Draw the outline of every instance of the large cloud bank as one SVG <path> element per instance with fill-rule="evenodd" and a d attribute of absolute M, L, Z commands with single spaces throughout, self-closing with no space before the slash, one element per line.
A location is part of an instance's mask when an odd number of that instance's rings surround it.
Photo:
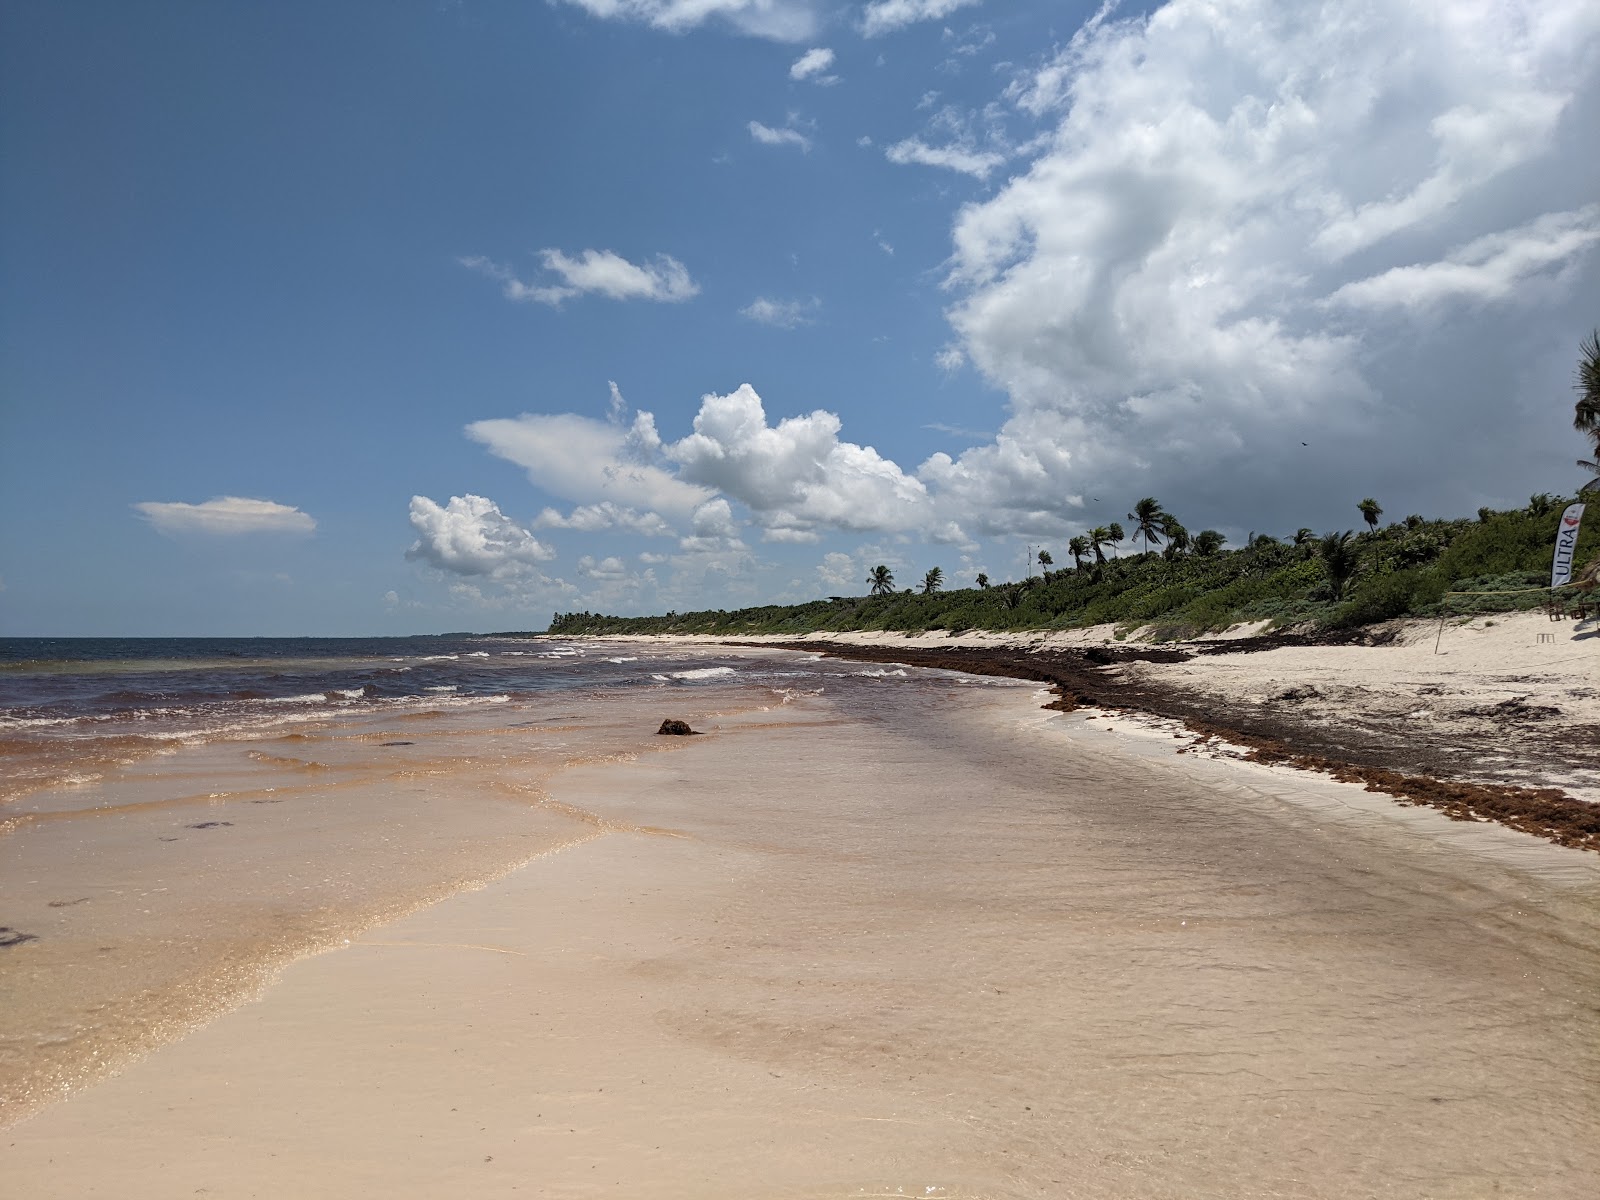
<path fill-rule="evenodd" d="M 771 416 L 751 385 L 704 396 L 690 430 L 659 431 L 651 413 L 626 414 L 618 396 L 610 421 L 550 413 L 476 422 L 467 433 L 574 509 L 541 513 L 539 527 L 679 537 L 677 558 L 727 573 L 748 562 L 744 528 L 771 542 L 813 542 L 831 533 L 900 535 L 975 549 L 978 536 L 1059 535 L 1120 516 L 1137 496 L 1153 493 L 1194 524 L 1259 528 L 1282 510 L 1286 529 L 1343 510 L 1381 485 L 1387 504 L 1458 513 L 1497 498 L 1482 480 L 1529 479 L 1572 458 L 1565 384 L 1573 349 L 1600 309 L 1600 165 L 1591 149 L 1600 110 L 1600 7 L 1586 0 L 1292 6 L 1266 0 L 1175 0 L 1147 15 L 1118 21 L 1109 6 L 1048 60 L 1013 80 L 1000 102 L 1035 131 L 1017 143 L 982 143 L 982 160 L 944 160 L 920 143 L 898 157 L 1005 180 L 956 214 L 944 277 L 951 335 L 939 365 L 974 369 L 1006 396 L 1006 418 L 995 436 L 909 468 L 851 439 L 833 411 Z M 885 3 L 872 7 L 881 30 L 947 5 Z M 687 7 L 585 4 L 664 22 Z M 861 569 L 832 555 L 829 581 Z M 558 287 L 580 286 L 557 262 Z M 755 12 L 731 3 L 704 12 Z"/>
<path fill-rule="evenodd" d="M 1594 295 L 1593 249 L 1600 232 L 1592 162 L 1572 152 L 1591 136 L 1600 7 L 1580 2 L 1292 7 L 1263 0 L 1176 0 L 1143 19 L 1088 26 L 1057 58 L 1013 87 L 1016 106 L 1053 124 L 1046 149 L 992 198 L 963 208 L 956 222 L 948 287 L 958 298 L 949 313 L 960 350 L 1010 397 L 1013 415 L 996 442 L 924 471 L 997 529 L 1131 473 L 1169 487 L 1222 494 L 1199 475 L 1258 478 L 1268 488 L 1318 462 L 1330 477 L 1351 468 L 1332 448 L 1380 445 L 1372 434 L 1516 424 L 1502 408 L 1517 340 L 1578 282 Z M 1456 389 L 1451 369 L 1476 356 L 1483 361 L 1475 395 Z M 1391 465 L 1418 448 L 1388 436 Z"/>

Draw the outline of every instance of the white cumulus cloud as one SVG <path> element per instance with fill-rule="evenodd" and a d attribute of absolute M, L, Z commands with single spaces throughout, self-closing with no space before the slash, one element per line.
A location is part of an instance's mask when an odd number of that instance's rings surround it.
<path fill-rule="evenodd" d="M 598 294 L 614 300 L 644 300 L 678 303 L 698 295 L 699 289 L 682 263 L 669 255 L 660 254 L 637 265 L 612 251 L 587 249 L 575 257 L 548 247 L 538 253 L 542 266 L 553 278 L 544 282 L 528 283 L 520 279 L 510 267 L 477 255 L 460 258 L 461 264 L 501 283 L 504 295 L 511 300 L 536 302 L 557 306 L 570 298 L 584 294 Z"/>
<path fill-rule="evenodd" d="M 1600 7 L 1580 0 L 1429 5 L 1293 6 L 1270 0 L 1173 0 L 1145 16 L 1091 21 L 1062 51 L 1007 92 L 1018 112 L 1042 123 L 1025 168 L 990 198 L 962 207 L 954 223 L 949 316 L 964 356 L 1009 396 L 1011 416 L 994 443 L 928 461 L 918 473 L 950 513 L 984 528 L 1033 529 L 1080 516 L 1072 500 L 1110 485 L 1184 495 L 1241 514 L 1273 488 L 1303 504 L 1342 476 L 1336 445 L 1370 471 L 1401 471 L 1407 431 L 1498 427 L 1514 433 L 1504 393 L 1520 382 L 1505 347 L 1540 339 L 1538 309 L 1575 288 L 1595 297 L 1593 170 L 1580 148 L 1595 111 Z M 1422 315 L 1452 298 L 1483 306 L 1485 315 L 1420 342 L 1394 329 L 1394 313 Z M 1378 447 L 1369 440 L 1381 413 L 1390 433 Z M 1469 456 L 1504 442 L 1477 437 Z"/>
<path fill-rule="evenodd" d="M 916 525 L 927 494 L 922 483 L 870 448 L 839 440 L 840 419 L 823 409 L 770 426 L 760 397 L 747 383 L 728 395 L 704 395 L 691 435 L 663 447 L 664 455 L 678 466 L 680 478 L 719 491 L 747 506 L 770 536 L 780 531 L 804 533 L 822 529 L 896 529 Z"/>
<path fill-rule="evenodd" d="M 315 519 L 297 508 L 268 500 L 223 496 L 197 504 L 178 502 L 140 502 L 133 505 L 160 532 L 171 535 L 195 534 L 232 535 L 254 533 L 310 533 L 316 529 Z"/>
<path fill-rule="evenodd" d="M 406 551 L 406 559 L 425 562 L 442 570 L 465 576 L 487 576 L 501 578 L 525 573 L 531 568 L 554 557 L 554 552 L 500 511 L 492 500 L 469 494 L 451 497 L 444 507 L 425 496 L 413 496 L 410 503 L 410 522 L 419 539 Z"/>

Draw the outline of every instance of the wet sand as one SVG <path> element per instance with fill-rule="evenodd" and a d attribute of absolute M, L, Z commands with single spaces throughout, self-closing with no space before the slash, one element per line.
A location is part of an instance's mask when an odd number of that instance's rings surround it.
<path fill-rule="evenodd" d="M 598 835 L 289 967 L 261 997 L 2 1135 L 4 1186 L 19 1197 L 358 1196 L 945 1197 L 1590 1196 L 1600 1161 L 1600 860 L 1501 829 L 1382 803 L 1355 788 L 1247 764 L 1190 761 L 1079 716 L 1042 713 L 1030 687 L 949 693 L 887 685 L 722 719 L 715 732 L 633 762 L 575 767 L 546 785 L 565 812 L 593 814 Z"/>
<path fill-rule="evenodd" d="M 1155 718 L 1208 742 L 1219 740 L 1249 759 L 1281 763 L 1361 784 L 1407 804 L 1430 805 L 1461 821 L 1491 820 L 1570 847 L 1600 851 L 1600 683 L 1593 634 L 1541 633 L 1552 625 L 1542 614 L 1515 614 L 1482 627 L 1458 623 L 1446 633 L 1433 622 L 1398 622 L 1378 630 L 1342 631 L 1325 644 L 1294 635 L 1220 638 L 1163 647 L 1130 645 L 1086 631 L 1027 640 L 1020 635 L 964 635 L 951 639 L 864 634 L 837 641 L 819 637 L 743 644 L 779 645 L 858 662 L 895 663 L 1050 683 L 1061 709 L 1111 708 Z"/>
<path fill-rule="evenodd" d="M 484 704 L 298 723 L 288 733 L 270 728 L 257 740 L 225 740 L 187 747 L 97 772 L 91 782 L 35 791 L 0 808 L 0 913 L 20 941 L 0 947 L 0 1124 L 8 1124 L 199 1026 L 267 986 L 285 965 L 382 923 L 503 875 L 542 853 L 598 835 L 598 817 L 555 803 L 543 785 L 564 769 L 587 762 L 622 761 L 660 749 L 649 720 L 658 703 L 579 695 L 527 706 Z M 761 688 L 677 700 L 688 716 L 705 718 L 700 699 L 754 708 L 773 698 Z"/>

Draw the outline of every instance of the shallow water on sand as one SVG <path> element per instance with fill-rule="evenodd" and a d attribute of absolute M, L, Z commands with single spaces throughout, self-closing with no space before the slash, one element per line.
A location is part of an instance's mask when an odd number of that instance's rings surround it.
<path fill-rule="evenodd" d="M 219 656 L 212 644 L 166 643 L 131 659 L 125 645 L 77 647 L 80 658 L 42 658 L 13 642 L 0 687 L 0 759 L 13 766 L 0 810 L 0 1121 L 13 1120 L 143 1054 L 255 993 L 287 962 L 591 836 L 601 828 L 595 815 L 551 802 L 544 785 L 557 773 L 578 764 L 623 761 L 665 748 L 655 729 L 667 715 L 702 724 L 721 715 L 783 704 L 802 689 L 880 685 L 885 669 L 743 653 L 503 640 L 380 639 L 349 644 L 250 643 L 250 655 Z"/>

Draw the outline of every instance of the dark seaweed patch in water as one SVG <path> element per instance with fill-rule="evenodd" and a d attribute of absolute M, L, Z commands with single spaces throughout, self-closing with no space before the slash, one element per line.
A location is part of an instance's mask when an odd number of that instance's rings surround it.
<path fill-rule="evenodd" d="M 387 741 L 379 744 L 383 747 L 398 747 L 415 745 L 416 743 L 412 741 Z"/>
<path fill-rule="evenodd" d="M 0 948 L 10 948 L 31 941 L 38 940 L 38 935 L 29 934 L 7 927 L 0 927 Z"/>
<path fill-rule="evenodd" d="M 234 823 L 227 821 L 206 821 L 185 826 L 188 828 L 199 830 L 230 826 Z"/>
<path fill-rule="evenodd" d="M 74 900 L 54 900 L 48 902 L 48 907 L 53 908 L 62 908 L 74 906 L 89 901 L 90 897 L 81 897 Z"/>

